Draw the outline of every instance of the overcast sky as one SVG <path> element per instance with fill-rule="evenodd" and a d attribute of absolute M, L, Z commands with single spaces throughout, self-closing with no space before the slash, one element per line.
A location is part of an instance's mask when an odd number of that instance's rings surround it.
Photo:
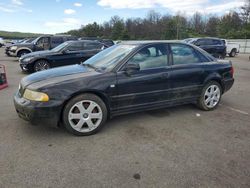
<path fill-rule="evenodd" d="M 42 33 L 57 33 L 79 28 L 81 26 L 95 21 L 99 23 L 109 20 L 111 16 L 117 15 L 123 18 L 134 17 L 145 17 L 145 16 L 149 10 L 154 10 L 163 14 L 173 14 L 177 12 L 180 12 L 188 16 L 197 11 L 208 15 L 211 14 L 216 14 L 220 15 L 243 5 L 245 0 L 0 0 L 0 30 Z"/>

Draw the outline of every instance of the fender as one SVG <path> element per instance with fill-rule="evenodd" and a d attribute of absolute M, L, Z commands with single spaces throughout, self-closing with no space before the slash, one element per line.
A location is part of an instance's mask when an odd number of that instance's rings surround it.
<path fill-rule="evenodd" d="M 16 56 L 18 53 L 18 52 L 22 50 L 26 50 L 30 52 L 31 54 L 32 50 L 30 48 L 26 47 L 20 47 L 22 48 L 18 48 L 16 52 Z"/>
<path fill-rule="evenodd" d="M 216 72 L 209 74 L 206 78 L 203 83 L 203 86 L 205 86 L 209 81 L 214 80 L 212 81 L 216 81 L 221 85 L 223 92 L 225 88 L 223 83 L 222 80 L 223 80 L 220 74 Z"/>

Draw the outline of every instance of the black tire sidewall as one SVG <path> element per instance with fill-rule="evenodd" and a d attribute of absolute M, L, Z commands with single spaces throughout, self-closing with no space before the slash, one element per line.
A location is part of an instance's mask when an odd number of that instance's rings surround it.
<path fill-rule="evenodd" d="M 197 104 L 199 108 L 205 111 L 209 111 L 213 110 L 217 108 L 221 100 L 222 94 L 222 88 L 220 84 L 218 82 L 214 81 L 211 81 L 209 82 L 203 87 L 200 98 L 199 99 Z M 211 108 L 207 107 L 204 102 L 205 102 L 204 100 L 204 96 L 206 91 L 209 86 L 211 86 L 212 85 L 217 85 L 219 87 L 220 91 L 220 98 L 218 102 L 215 107 Z"/>
<path fill-rule="evenodd" d="M 94 94 L 86 93 L 87 94 L 82 94 L 75 97 L 70 100 L 65 106 L 63 110 L 63 118 L 62 116 L 63 123 L 66 129 L 71 133 L 78 136 L 86 136 L 94 134 L 98 132 L 104 125 L 108 117 L 107 108 L 105 104 L 102 99 L 95 95 Z M 83 100 L 89 100 L 93 101 L 99 105 L 102 111 L 103 116 L 100 125 L 95 129 L 89 132 L 85 133 L 79 132 L 72 128 L 69 122 L 68 117 L 69 112 L 73 105 L 74 105 L 78 102 Z"/>
<path fill-rule="evenodd" d="M 22 57 L 20 56 L 30 53 L 26 51 L 24 51 L 26 50 L 22 50 L 19 52 L 18 53 L 17 57 Z M 24 53 L 25 52 L 27 53 Z"/>
<path fill-rule="evenodd" d="M 233 49 L 230 54 L 230 57 L 235 57 L 236 53 L 236 51 L 237 50 Z"/>

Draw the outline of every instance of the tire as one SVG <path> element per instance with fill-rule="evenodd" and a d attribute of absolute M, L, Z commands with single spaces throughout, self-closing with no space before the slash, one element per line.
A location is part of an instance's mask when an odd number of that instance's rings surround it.
<path fill-rule="evenodd" d="M 65 128 L 71 133 L 78 136 L 86 136 L 94 134 L 98 132 L 104 125 L 107 119 L 107 115 L 108 115 L 106 106 L 102 99 L 100 99 L 97 95 L 85 93 L 87 94 L 82 94 L 75 97 L 68 102 L 64 108 L 63 113 L 63 117 L 62 117 Z"/>
<path fill-rule="evenodd" d="M 35 72 L 37 72 L 45 70 L 50 69 L 50 65 L 48 61 L 46 60 L 38 60 L 34 63 L 33 70 Z"/>
<path fill-rule="evenodd" d="M 205 111 L 208 111 L 213 110 L 217 107 L 220 102 L 222 94 L 222 90 L 221 86 L 218 82 L 214 81 L 210 81 L 210 82 L 206 84 L 202 90 L 201 95 L 198 100 L 197 105 L 199 108 Z"/>
<path fill-rule="evenodd" d="M 20 57 L 29 53 L 31 53 L 27 50 L 22 50 L 17 53 L 17 57 Z"/>
<path fill-rule="evenodd" d="M 225 55 L 223 54 L 218 54 L 217 53 L 216 58 L 221 59 L 225 59 Z"/>
<path fill-rule="evenodd" d="M 235 57 L 236 55 L 236 49 L 232 49 L 229 55 L 231 57 Z"/>

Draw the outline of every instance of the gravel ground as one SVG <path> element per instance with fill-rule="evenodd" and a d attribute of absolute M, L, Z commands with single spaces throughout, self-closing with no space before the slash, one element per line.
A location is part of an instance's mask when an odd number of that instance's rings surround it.
<path fill-rule="evenodd" d="M 13 105 L 12 98 L 17 89 L 20 79 L 26 75 L 20 71 L 17 59 L 4 56 L 4 48 L 0 48 L 0 64 L 6 65 L 9 87 L 0 91 L 0 187 L 54 187 L 130 187 L 250 187 L 250 62 L 247 55 L 240 55 L 232 59 L 235 69 L 235 83 L 232 89 L 224 95 L 220 106 L 215 111 L 207 112 L 201 111 L 192 105 L 188 105 L 165 109 L 123 116 L 112 119 L 98 134 L 87 137 L 77 137 L 67 133 L 63 128 L 56 129 L 46 126 L 32 126 L 28 123 L 18 118 Z"/>

